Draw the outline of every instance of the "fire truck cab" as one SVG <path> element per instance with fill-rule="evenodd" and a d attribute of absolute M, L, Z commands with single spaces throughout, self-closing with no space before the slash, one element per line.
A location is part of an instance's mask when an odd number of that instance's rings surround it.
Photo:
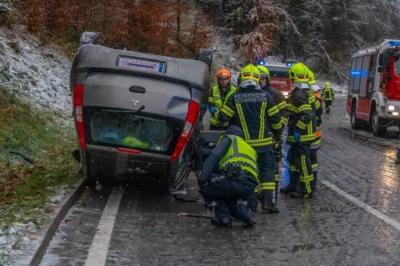
<path fill-rule="evenodd" d="M 373 132 L 374 136 L 384 136 L 387 131 L 387 127 L 394 126 L 400 126 L 400 40 L 385 40 L 377 46 L 376 46 L 355 51 L 352 56 L 350 75 L 348 90 L 347 111 L 351 119 L 351 125 L 353 129 L 366 129 Z"/>

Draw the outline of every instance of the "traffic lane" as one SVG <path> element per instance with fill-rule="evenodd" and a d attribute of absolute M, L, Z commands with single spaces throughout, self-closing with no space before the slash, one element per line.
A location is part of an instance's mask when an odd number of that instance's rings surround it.
<path fill-rule="evenodd" d="M 177 214 L 183 210 L 198 214 L 207 214 L 202 204 L 171 201 L 170 197 L 150 198 L 145 194 L 125 193 L 120 206 L 110 244 L 106 265 L 263 265 L 267 262 L 274 265 L 395 265 L 400 263 L 399 231 L 345 199 L 327 187 L 319 186 L 318 197 L 310 201 L 296 200 L 283 196 L 279 196 L 280 215 L 265 214 L 260 211 L 256 214 L 257 222 L 255 228 L 243 228 L 241 223 L 236 221 L 232 230 L 212 226 L 209 219 L 184 217 L 178 218 Z"/>
<path fill-rule="evenodd" d="M 85 190 L 77 201 L 67 214 L 65 218 L 61 223 L 55 235 L 51 241 L 42 259 L 41 266 L 52 266 L 61 265 L 69 266 L 84 265 L 94 236 L 97 230 L 97 226 L 107 202 L 111 192 L 111 188 L 106 188 L 101 191 Z"/>
<path fill-rule="evenodd" d="M 338 100 L 332 109 L 332 116 L 330 120 L 323 120 L 324 126 L 322 141 L 322 146 L 318 153 L 319 165 L 319 177 L 323 178 L 327 180 L 368 205 L 394 219 L 400 221 L 400 201 L 399 197 L 400 187 L 400 179 L 398 166 L 394 163 L 396 156 L 396 150 L 393 148 L 386 148 L 356 137 L 352 138 L 349 131 L 345 127 L 350 127 L 350 123 L 345 123 L 346 112 L 344 103 L 342 109 Z"/>

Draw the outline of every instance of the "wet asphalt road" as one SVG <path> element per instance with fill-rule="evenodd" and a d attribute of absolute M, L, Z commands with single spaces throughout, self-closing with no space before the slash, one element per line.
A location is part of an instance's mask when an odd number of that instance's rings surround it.
<path fill-rule="evenodd" d="M 308 201 L 292 199 L 280 194 L 278 204 L 281 210 L 280 214 L 265 214 L 259 211 L 256 216 L 258 224 L 253 228 L 243 228 L 239 222 L 235 222 L 232 230 L 211 226 L 208 219 L 199 218 L 177 217 L 178 212 L 207 214 L 203 205 L 195 202 L 180 202 L 171 197 L 155 197 L 148 191 L 137 192 L 130 184 L 122 184 L 124 191 L 115 219 L 115 223 L 104 253 L 106 259 L 105 265 L 386 265 L 400 265 L 400 228 L 389 224 L 388 220 L 400 222 L 400 186 L 398 169 L 394 163 L 396 150 L 379 146 L 356 137 L 351 139 L 348 129 L 349 123 L 345 115 L 345 100 L 335 100 L 330 120 L 324 120 L 323 144 L 319 152 L 320 177 L 322 181 L 318 183 L 317 197 Z M 98 226 L 113 188 L 108 187 L 99 192 L 86 190 L 68 214 L 51 243 L 44 257 L 41 265 L 84 265 L 94 241 Z M 383 219 L 379 213 L 369 212 L 325 184 L 331 184 L 377 211 L 389 219 Z M 197 184 L 192 176 L 185 186 L 190 187 Z M 288 177 L 284 176 L 281 181 L 286 184 Z"/>

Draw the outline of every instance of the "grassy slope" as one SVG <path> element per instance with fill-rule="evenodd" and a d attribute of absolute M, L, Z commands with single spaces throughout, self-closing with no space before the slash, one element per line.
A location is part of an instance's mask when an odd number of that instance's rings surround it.
<path fill-rule="evenodd" d="M 79 164 L 71 157 L 71 151 L 75 145 L 73 128 L 66 128 L 62 129 L 55 123 L 57 115 L 49 112 L 34 110 L 26 104 L 19 101 L 0 87 L 0 224 L 9 224 L 15 222 L 30 222 L 39 223 L 43 213 L 52 211 L 45 203 L 50 201 L 50 197 L 54 194 L 56 186 L 67 185 L 76 181 L 80 178 L 79 171 Z M 31 166 L 8 151 L 17 151 L 33 159 L 35 164 Z"/>

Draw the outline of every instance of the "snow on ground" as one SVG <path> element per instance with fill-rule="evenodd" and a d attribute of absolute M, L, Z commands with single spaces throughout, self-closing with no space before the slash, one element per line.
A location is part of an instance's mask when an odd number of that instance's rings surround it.
<path fill-rule="evenodd" d="M 71 113 L 72 109 L 72 103 L 71 94 L 69 88 L 69 76 L 71 61 L 65 56 L 61 50 L 52 45 L 40 46 L 38 40 L 30 34 L 21 26 L 11 31 L 5 28 L 0 28 L 0 86 L 5 87 L 9 92 L 14 92 L 17 97 L 35 107 L 58 111 L 62 115 L 62 119 L 56 122 L 62 127 L 72 127 Z M 33 223 L 26 224 L 14 224 L 10 226 L 0 226 L 0 265 L 15 265 L 13 259 L 27 252 L 38 242 L 37 229 Z M 64 188 L 58 188 L 55 195 L 49 204 L 55 208 L 61 201 L 68 189 Z"/>
<path fill-rule="evenodd" d="M 31 35 L 22 26 L 11 31 L 5 28 L 0 28 L 0 85 L 4 86 L 11 91 L 15 92 L 18 97 L 36 107 L 40 107 L 59 111 L 70 114 L 72 109 L 72 103 L 71 94 L 69 88 L 69 74 L 71 62 L 61 51 L 52 45 L 40 46 L 38 40 Z"/>

